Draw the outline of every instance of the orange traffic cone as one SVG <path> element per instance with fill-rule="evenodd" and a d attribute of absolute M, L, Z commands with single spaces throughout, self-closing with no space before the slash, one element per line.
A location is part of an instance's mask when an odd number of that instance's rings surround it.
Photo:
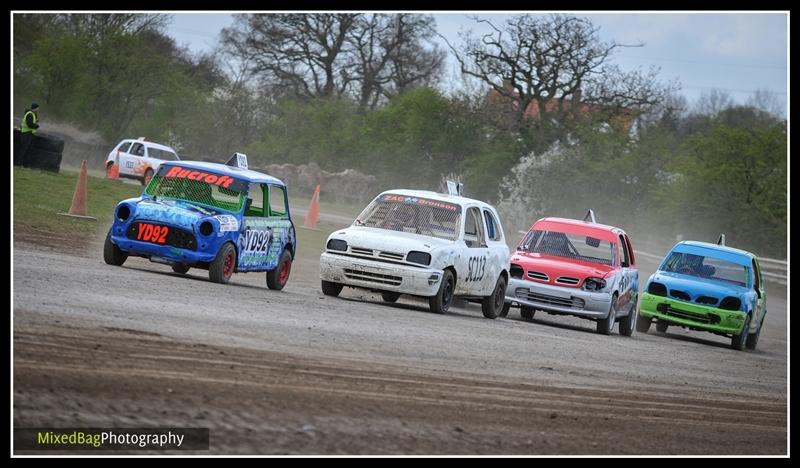
<path fill-rule="evenodd" d="M 320 213 L 319 204 L 320 185 L 317 183 L 311 202 L 304 224 L 304 228 L 312 229 L 316 229 Z"/>
<path fill-rule="evenodd" d="M 80 172 L 73 197 L 71 206 L 68 213 L 58 213 L 61 215 L 85 219 L 96 220 L 96 217 L 88 216 L 86 203 L 87 201 L 87 161 L 83 159 L 81 166 Z"/>
<path fill-rule="evenodd" d="M 108 179 L 117 180 L 119 179 L 119 149 L 116 154 L 116 158 L 115 162 L 107 171 L 107 177 Z"/>

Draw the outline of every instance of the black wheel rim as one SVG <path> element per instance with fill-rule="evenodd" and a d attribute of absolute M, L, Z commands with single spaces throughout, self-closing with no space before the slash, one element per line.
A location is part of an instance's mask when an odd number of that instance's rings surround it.
<path fill-rule="evenodd" d="M 503 282 L 499 281 L 495 291 L 494 298 L 494 305 L 497 310 L 501 310 L 504 305 Z"/>

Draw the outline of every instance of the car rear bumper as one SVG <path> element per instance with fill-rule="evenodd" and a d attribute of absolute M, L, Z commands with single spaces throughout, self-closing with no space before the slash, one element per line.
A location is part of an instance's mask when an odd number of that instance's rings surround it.
<path fill-rule="evenodd" d="M 657 318 L 662 321 L 697 329 L 702 330 L 737 335 L 742 332 L 746 316 L 745 312 L 726 310 L 677 300 L 667 297 L 643 293 L 640 305 L 640 314 L 645 317 Z"/>
<path fill-rule="evenodd" d="M 511 302 L 541 310 L 585 317 L 602 319 L 608 316 L 611 303 L 611 295 L 606 293 L 597 293 L 585 291 L 578 288 L 563 287 L 539 283 L 522 279 L 511 278 L 506 291 L 506 302 Z"/>
<path fill-rule="evenodd" d="M 320 278 L 323 280 L 366 289 L 388 291 L 406 294 L 429 297 L 438 293 L 443 271 L 426 267 L 415 267 L 360 258 L 339 254 L 324 252 L 320 258 Z"/>

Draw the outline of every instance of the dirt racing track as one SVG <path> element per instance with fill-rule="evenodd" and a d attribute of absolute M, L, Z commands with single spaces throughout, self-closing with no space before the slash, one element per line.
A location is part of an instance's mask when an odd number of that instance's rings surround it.
<path fill-rule="evenodd" d="M 522 321 L 516 308 L 505 319 L 485 320 L 478 305 L 462 305 L 444 316 L 429 313 L 425 302 L 404 298 L 394 305 L 384 304 L 378 295 L 346 288 L 339 298 L 324 297 L 319 290 L 318 250 L 302 246 L 287 287 L 281 292 L 267 290 L 263 274 L 236 274 L 229 285 L 209 283 L 206 270 L 191 270 L 185 278 L 166 266 L 131 257 L 121 268 L 104 264 L 99 239 L 81 249 L 17 242 L 14 246 L 14 426 L 95 427 L 210 427 L 212 453 L 265 454 L 322 453 L 415 454 L 787 454 L 787 315 L 785 290 L 768 284 L 768 313 L 757 351 L 732 351 L 729 338 L 671 328 L 665 333 L 634 334 L 632 338 L 596 335 L 593 322 L 538 313 L 532 322 Z M 641 286 L 656 265 L 641 264 Z"/>

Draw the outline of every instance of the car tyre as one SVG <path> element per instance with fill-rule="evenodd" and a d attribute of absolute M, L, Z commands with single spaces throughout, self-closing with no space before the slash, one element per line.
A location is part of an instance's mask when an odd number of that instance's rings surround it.
<path fill-rule="evenodd" d="M 632 336 L 634 329 L 636 329 L 636 325 L 638 313 L 635 306 L 634 306 L 626 317 L 622 318 L 619 322 L 619 331 L 620 335 L 628 337 Z"/>
<path fill-rule="evenodd" d="M 324 295 L 329 296 L 335 297 L 339 295 L 343 289 L 344 285 L 339 283 L 321 280 L 321 289 Z"/>
<path fill-rule="evenodd" d="M 266 274 L 266 282 L 269 289 L 276 290 L 282 290 L 288 281 L 292 264 L 292 260 L 291 253 L 286 249 L 284 249 L 280 256 L 277 266 L 273 269 L 268 271 Z"/>
<path fill-rule="evenodd" d="M 429 305 L 432 312 L 439 314 L 446 314 L 452 302 L 455 289 L 455 279 L 452 272 L 446 269 L 443 274 L 439 289 L 436 295 L 429 298 Z"/>
<path fill-rule="evenodd" d="M 642 333 L 646 333 L 649 331 L 652 321 L 652 317 L 644 316 L 639 313 L 637 313 L 638 316 L 636 322 L 636 328 L 637 332 Z"/>
<path fill-rule="evenodd" d="M 666 333 L 668 329 L 669 326 L 667 322 L 660 320 L 659 319 L 656 323 L 656 331 L 660 333 Z"/>
<path fill-rule="evenodd" d="M 761 322 L 758 329 L 756 333 L 750 334 L 747 338 L 746 344 L 746 348 L 751 350 L 755 350 L 757 346 L 761 330 L 762 330 L 764 317 L 762 316 Z"/>
<path fill-rule="evenodd" d="M 511 303 L 509 302 L 505 302 L 503 307 L 499 315 L 499 317 L 503 317 L 503 318 L 507 317 L 511 307 Z"/>
<path fill-rule="evenodd" d="M 111 240 L 111 230 L 109 230 L 104 245 L 104 260 L 106 264 L 117 266 L 121 266 L 126 261 L 128 254 L 124 252 L 115 244 Z"/>
<path fill-rule="evenodd" d="M 506 281 L 502 274 L 498 279 L 495 287 L 491 295 L 483 298 L 482 303 L 482 310 L 484 317 L 491 319 L 497 318 L 502 312 L 505 303 Z"/>
<path fill-rule="evenodd" d="M 533 319 L 535 313 L 535 309 L 531 307 L 527 306 L 521 306 L 520 309 L 520 313 L 521 317 L 525 320 L 530 321 Z"/>
<path fill-rule="evenodd" d="M 151 180 L 154 173 L 152 169 L 148 168 L 145 172 L 143 179 L 142 178 L 141 183 L 143 186 L 147 186 L 150 181 Z"/>
<path fill-rule="evenodd" d="M 383 301 L 390 303 L 395 303 L 400 297 L 400 293 L 385 291 L 381 293 L 381 294 Z"/>
<path fill-rule="evenodd" d="M 191 268 L 189 265 L 181 263 L 176 263 L 172 265 L 172 270 L 176 273 L 183 274 L 187 273 L 190 269 Z"/>
<path fill-rule="evenodd" d="M 230 243 L 225 243 L 220 249 L 217 255 L 209 266 L 209 277 L 212 282 L 223 284 L 227 284 L 235 270 L 236 264 L 236 252 L 234 246 Z"/>
<path fill-rule="evenodd" d="M 751 317 L 748 313 L 742 331 L 739 335 L 735 335 L 732 337 L 731 346 L 734 349 L 740 351 L 744 349 L 747 343 L 749 333 L 748 333 Z"/>
<path fill-rule="evenodd" d="M 616 319 L 616 312 L 617 296 L 613 295 L 609 311 L 607 317 L 603 319 L 597 320 L 596 329 L 597 333 L 605 335 L 609 335 L 612 333 L 614 324 Z"/>

